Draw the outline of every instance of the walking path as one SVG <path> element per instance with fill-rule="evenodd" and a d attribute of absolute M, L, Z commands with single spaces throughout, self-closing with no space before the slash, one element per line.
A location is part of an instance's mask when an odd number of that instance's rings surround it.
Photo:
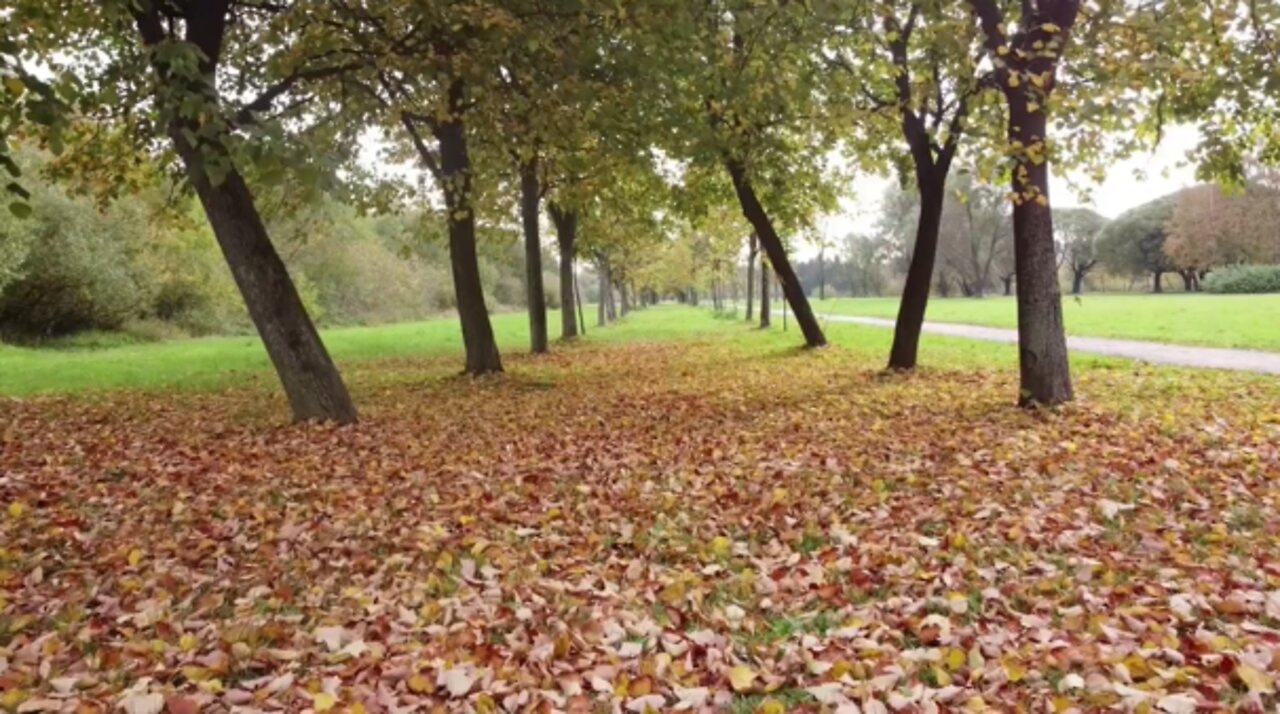
<path fill-rule="evenodd" d="M 1067 341 L 1069 351 L 1139 360 L 1147 362 L 1188 367 L 1245 371 L 1270 374 L 1280 374 L 1280 354 L 1253 350 L 1210 348 L 1116 339 L 1068 336 Z M 922 329 L 926 333 L 1011 344 L 1016 344 L 1019 339 L 1015 330 L 961 324 L 925 322 Z M 819 315 L 820 319 L 836 323 L 848 323 L 893 328 L 895 323 L 892 319 L 839 315 Z"/>

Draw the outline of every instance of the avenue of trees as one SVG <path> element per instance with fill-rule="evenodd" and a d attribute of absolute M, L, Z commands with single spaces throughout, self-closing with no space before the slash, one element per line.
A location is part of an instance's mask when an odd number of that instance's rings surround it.
<path fill-rule="evenodd" d="M 485 276 L 486 250 L 512 245 L 533 353 L 550 350 L 547 304 L 565 305 L 558 336 L 572 339 L 582 328 L 578 262 L 591 265 L 600 322 L 666 297 L 717 304 L 735 292 L 744 254 L 754 309 L 767 320 L 766 298 L 783 298 L 810 348 L 826 344 L 790 250 L 852 191 L 851 170 L 896 174 L 901 185 L 896 250 L 852 238 L 846 258 L 872 288 L 878 263 L 901 261 L 905 279 L 889 366 L 914 369 L 929 294 L 1014 291 L 1018 304 L 1022 403 L 1053 405 L 1073 398 L 1061 317 L 1060 275 L 1066 265 L 1076 289 L 1111 252 L 1099 217 L 1053 209 L 1049 169 L 1098 173 L 1111 160 L 1155 143 L 1167 123 L 1195 122 L 1205 139 L 1194 155 L 1206 176 L 1257 193 L 1251 167 L 1280 163 L 1277 112 L 1277 7 L 1245 0 L 1167 0 L 1139 5 L 1068 0 L 777 0 L 647 0 L 625 3 L 567 0 L 417 2 L 413 0 L 105 0 L 91 4 L 14 0 L 0 16 L 0 147 L 10 214 L 20 221 L 57 202 L 40 194 L 49 181 L 107 212 L 168 212 L 187 233 L 204 231 L 229 268 L 230 282 L 270 357 L 296 418 L 354 421 L 357 410 L 315 327 L 311 272 L 292 252 L 309 250 L 305 221 L 350 224 L 351 246 L 329 272 L 362 271 L 391 292 L 424 278 L 391 268 L 384 253 L 395 250 L 450 278 L 470 375 L 503 371 L 489 316 L 499 287 Z M 1276 259 L 1244 228 L 1212 220 L 1220 205 L 1199 194 L 1168 203 L 1173 215 L 1143 220 L 1170 230 L 1154 253 L 1197 275 L 1221 262 Z M 128 242 L 102 232 L 83 248 L 105 258 Z M 28 254 L 7 219 L 0 256 Z M 9 284 L 34 279 L 28 259 L 12 257 Z M 21 297 L 3 319 L 21 322 Z"/>

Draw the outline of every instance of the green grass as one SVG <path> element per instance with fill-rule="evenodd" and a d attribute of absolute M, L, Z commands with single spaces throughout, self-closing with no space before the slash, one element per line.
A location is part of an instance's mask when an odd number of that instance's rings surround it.
<path fill-rule="evenodd" d="M 1280 295 L 1219 295 L 1174 293 L 1161 295 L 1109 294 L 1085 294 L 1078 299 L 1064 296 L 1064 318 L 1068 334 L 1140 340 L 1179 344 L 1280 351 L 1280 331 L 1274 328 L 1280 321 Z M 1000 297 L 930 299 L 926 317 L 930 321 L 1016 328 L 1016 306 L 1013 298 Z M 894 318 L 898 308 L 898 298 L 841 298 L 813 302 L 818 313 Z"/>
<path fill-rule="evenodd" d="M 268 360 L 256 337 L 221 337 L 114 346 L 98 349 L 33 349 L 0 345 L 0 395 L 17 396 L 125 389 L 205 390 L 273 381 Z M 671 341 L 730 335 L 759 359 L 780 359 L 797 349 L 802 339 L 794 324 L 784 333 L 779 319 L 772 330 L 762 332 L 735 316 L 717 316 L 708 310 L 666 305 L 636 313 L 602 330 L 588 320 L 588 342 Z M 457 357 L 457 369 L 462 367 L 462 343 L 456 319 L 444 318 L 422 322 L 323 330 L 322 337 L 341 369 L 376 359 Z M 921 354 L 922 366 L 940 368 L 984 366 L 1012 367 L 1017 363 L 1014 346 L 925 335 Z M 892 332 L 881 328 L 831 323 L 826 330 L 831 342 L 876 364 L 887 357 Z M 527 352 L 527 320 L 523 312 L 494 315 L 493 324 L 500 347 L 507 358 Z M 1076 367 L 1112 367 L 1126 364 L 1118 360 L 1072 355 Z M 549 319 L 553 336 L 558 333 L 559 315 L 554 311 Z M 564 349 L 553 344 L 553 351 Z"/>

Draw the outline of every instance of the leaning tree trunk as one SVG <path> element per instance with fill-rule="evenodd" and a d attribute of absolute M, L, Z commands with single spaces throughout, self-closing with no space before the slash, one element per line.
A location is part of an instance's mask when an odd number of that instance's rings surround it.
<path fill-rule="evenodd" d="M 762 256 L 760 260 L 760 285 L 761 289 L 760 298 L 760 320 L 759 327 L 762 329 L 770 327 L 771 323 L 770 284 L 769 276 L 766 259 Z"/>
<path fill-rule="evenodd" d="M 760 202 L 741 162 L 729 157 L 725 163 L 734 186 L 744 216 L 753 227 L 780 283 L 785 298 L 792 308 L 809 348 L 826 346 L 826 339 L 799 281 L 788 259 L 785 248 L 763 206 Z"/>
<path fill-rule="evenodd" d="M 217 64 L 225 35 L 229 13 L 224 4 L 208 3 L 187 8 L 185 39 L 200 50 L 199 80 L 177 71 L 161 52 L 151 52 L 152 65 L 159 83 L 156 98 L 177 117 L 166 130 L 191 182 L 265 349 L 277 373 L 296 421 L 316 419 L 352 423 L 358 416 L 345 386 L 305 309 L 286 268 L 270 240 L 246 182 L 234 166 L 221 138 L 206 139 L 203 146 L 196 143 L 203 127 L 173 106 L 185 99 L 183 89 L 214 105 L 217 101 Z M 161 18 L 168 8 L 153 0 L 129 5 L 144 47 L 152 51 L 171 38 Z M 217 162 L 221 181 L 211 178 L 212 158 Z"/>
<path fill-rule="evenodd" d="M 749 238 L 749 247 L 747 267 L 746 308 L 746 320 L 750 322 L 753 318 L 754 285 L 755 267 L 755 262 L 759 251 L 756 234 L 752 232 Z"/>
<path fill-rule="evenodd" d="M 572 292 L 577 309 L 578 329 L 578 334 L 585 336 L 587 332 L 582 299 L 576 270 L 572 261 L 571 262 L 569 268 L 571 274 L 572 284 Z"/>
<path fill-rule="evenodd" d="M 562 339 L 571 339 L 579 335 L 578 326 L 575 318 L 576 286 L 573 263 L 576 239 L 577 219 L 576 212 L 563 210 L 554 203 L 549 203 L 548 210 L 556 227 L 559 256 L 559 276 L 561 299 L 561 319 Z"/>
<path fill-rule="evenodd" d="M 627 282 L 625 276 L 618 281 L 618 287 L 620 303 L 620 314 L 624 317 L 629 314 L 631 310 L 630 299 Z"/>
<path fill-rule="evenodd" d="M 466 355 L 465 373 L 475 376 L 503 371 L 501 361 L 484 299 L 476 247 L 475 215 L 471 205 L 471 167 L 464 124 L 459 112 L 450 121 L 436 125 L 435 133 L 440 145 L 440 167 L 446 202 L 451 266 Z M 450 88 L 451 103 L 462 105 L 462 83 L 456 80 Z"/>
<path fill-rule="evenodd" d="M 357 413 L 343 381 L 306 311 L 286 268 L 270 240 L 244 179 L 233 167 L 216 186 L 210 179 L 204 165 L 204 154 L 189 143 L 182 129 L 175 127 L 170 133 L 177 152 L 186 166 L 188 176 L 206 213 L 214 234 L 258 333 L 281 382 L 295 420 L 327 420 L 343 423 L 356 422 Z"/>
<path fill-rule="evenodd" d="M 1055 405 L 1071 400 L 1073 394 L 1069 370 L 1049 194 L 1048 165 L 1021 153 L 1014 167 L 1012 189 L 1018 198 L 1013 207 L 1014 242 L 1017 288 L 1021 404 Z M 1028 106 L 1029 98 L 1021 92 L 1008 91 L 1009 117 L 1009 137 L 1028 149 L 1044 146 L 1047 122 L 1043 109 L 1033 110 Z"/>
<path fill-rule="evenodd" d="M 889 363 L 890 369 L 913 370 L 917 363 L 919 342 L 927 306 L 935 263 L 941 217 L 945 195 L 944 178 L 930 173 L 922 175 L 919 188 L 921 204 L 914 247 L 902 295 L 895 328 Z"/>
<path fill-rule="evenodd" d="M 548 349 L 547 309 L 543 282 L 541 241 L 539 227 L 539 210 L 541 198 L 541 189 L 537 171 L 537 163 L 536 159 L 522 162 L 520 166 L 521 190 L 521 210 L 525 248 L 526 298 L 530 331 L 530 349 L 533 354 L 545 353 Z M 562 303 L 565 298 L 562 284 Z"/>

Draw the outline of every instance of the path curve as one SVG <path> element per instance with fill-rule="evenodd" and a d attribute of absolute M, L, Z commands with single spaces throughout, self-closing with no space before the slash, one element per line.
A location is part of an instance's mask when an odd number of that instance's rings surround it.
<path fill-rule="evenodd" d="M 1070 351 L 1186 367 L 1243 371 L 1270 374 L 1280 374 L 1280 353 L 1251 350 L 1212 348 L 1139 341 L 1102 338 L 1067 336 L 1067 344 Z M 1010 344 L 1017 344 L 1018 339 L 1016 330 L 962 324 L 925 322 L 922 330 L 927 333 Z M 893 328 L 895 323 L 892 319 L 841 315 L 821 315 L 820 319 L 828 322 L 857 324 Z"/>

